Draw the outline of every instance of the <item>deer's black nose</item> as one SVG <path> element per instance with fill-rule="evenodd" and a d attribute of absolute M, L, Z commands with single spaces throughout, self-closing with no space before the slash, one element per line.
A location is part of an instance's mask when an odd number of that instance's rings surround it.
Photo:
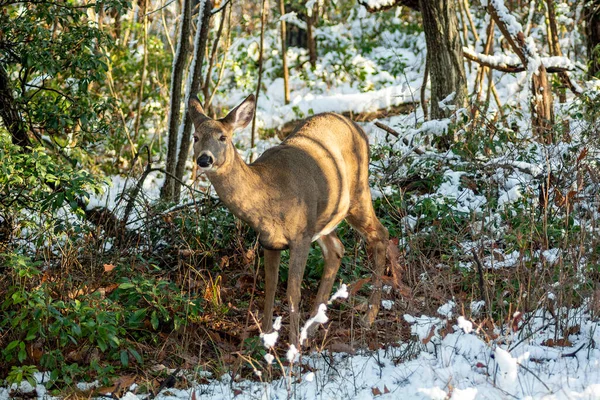
<path fill-rule="evenodd" d="M 199 156 L 196 161 L 198 165 L 199 166 L 203 168 L 207 168 L 211 166 L 213 163 L 213 159 L 210 155 L 206 154 L 203 154 Z"/>

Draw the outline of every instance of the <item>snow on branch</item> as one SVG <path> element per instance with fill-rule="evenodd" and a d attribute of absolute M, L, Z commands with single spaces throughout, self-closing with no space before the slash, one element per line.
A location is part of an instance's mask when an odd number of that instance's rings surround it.
<path fill-rule="evenodd" d="M 552 131 L 554 121 L 553 98 L 551 89 L 548 80 L 547 71 L 538 52 L 533 39 L 524 35 L 522 26 L 510 13 L 503 0 L 483 0 L 482 5 L 487 6 L 487 10 L 521 62 L 528 74 L 528 79 L 531 84 L 531 91 L 530 102 L 533 130 L 542 142 L 549 143 L 553 142 Z"/>
<path fill-rule="evenodd" d="M 499 28 L 521 61 L 530 71 L 534 72 L 541 62 L 534 43 L 530 38 L 526 38 L 523 32 L 523 28 L 513 15 L 511 15 L 503 0 L 490 0 L 487 5 L 487 9 L 490 14 L 497 24 Z"/>
<path fill-rule="evenodd" d="M 464 57 L 481 65 L 500 71 L 510 73 L 514 73 L 528 71 L 517 56 L 505 55 L 488 55 L 481 53 L 476 53 L 471 49 L 463 46 L 463 51 Z M 546 68 L 547 72 L 554 73 L 576 70 L 574 65 L 567 57 L 540 57 L 541 62 Z"/>
<path fill-rule="evenodd" d="M 373 13 L 388 10 L 395 7 L 399 5 L 403 5 L 408 7 L 414 10 L 419 11 L 420 9 L 418 0 L 358 0 L 358 3 L 366 8 L 368 12 Z"/>
<path fill-rule="evenodd" d="M 288 23 L 296 26 L 301 29 L 306 30 L 307 26 L 306 22 L 299 19 L 297 13 L 295 12 L 290 12 L 281 16 L 279 20 L 284 21 Z"/>

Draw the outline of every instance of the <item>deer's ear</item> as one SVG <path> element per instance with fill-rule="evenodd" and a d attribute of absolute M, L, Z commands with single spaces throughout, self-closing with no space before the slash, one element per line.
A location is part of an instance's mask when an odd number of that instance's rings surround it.
<path fill-rule="evenodd" d="M 246 127 L 252 120 L 255 110 L 255 96 L 251 94 L 239 105 L 230 112 L 222 121 L 225 123 L 229 124 L 232 128 L 234 130 L 240 129 Z"/>
<path fill-rule="evenodd" d="M 193 123 L 197 125 L 201 123 L 205 120 L 210 119 L 205 114 L 198 97 L 194 95 L 189 97 L 188 104 L 188 113 L 189 113 Z"/>

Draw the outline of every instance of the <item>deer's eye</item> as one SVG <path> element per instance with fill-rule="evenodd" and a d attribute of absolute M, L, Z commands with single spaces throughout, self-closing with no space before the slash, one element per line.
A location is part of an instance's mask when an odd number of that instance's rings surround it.
<path fill-rule="evenodd" d="M 224 142 L 228 139 L 227 138 L 225 135 L 221 135 L 223 136 L 220 136 L 219 140 L 222 142 Z"/>
<path fill-rule="evenodd" d="M 198 141 L 200 139 L 198 137 L 194 135 L 193 138 L 194 143 Z"/>

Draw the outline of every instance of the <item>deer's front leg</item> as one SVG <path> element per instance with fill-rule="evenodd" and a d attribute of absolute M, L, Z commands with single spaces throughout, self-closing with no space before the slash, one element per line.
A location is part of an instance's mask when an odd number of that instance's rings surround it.
<path fill-rule="evenodd" d="M 289 332 L 290 344 L 294 344 L 298 349 L 300 344 L 298 340 L 300 328 L 299 308 L 301 295 L 301 285 L 309 251 L 310 245 L 310 240 L 303 240 L 290 247 L 290 255 L 287 292 L 286 298 L 288 302 L 290 319 Z"/>
<path fill-rule="evenodd" d="M 273 319 L 273 309 L 276 290 L 278 283 L 278 275 L 280 263 L 281 251 L 277 250 L 269 250 L 265 249 L 264 252 L 265 280 L 265 298 L 262 328 L 263 332 L 268 333 L 272 329 Z"/>

